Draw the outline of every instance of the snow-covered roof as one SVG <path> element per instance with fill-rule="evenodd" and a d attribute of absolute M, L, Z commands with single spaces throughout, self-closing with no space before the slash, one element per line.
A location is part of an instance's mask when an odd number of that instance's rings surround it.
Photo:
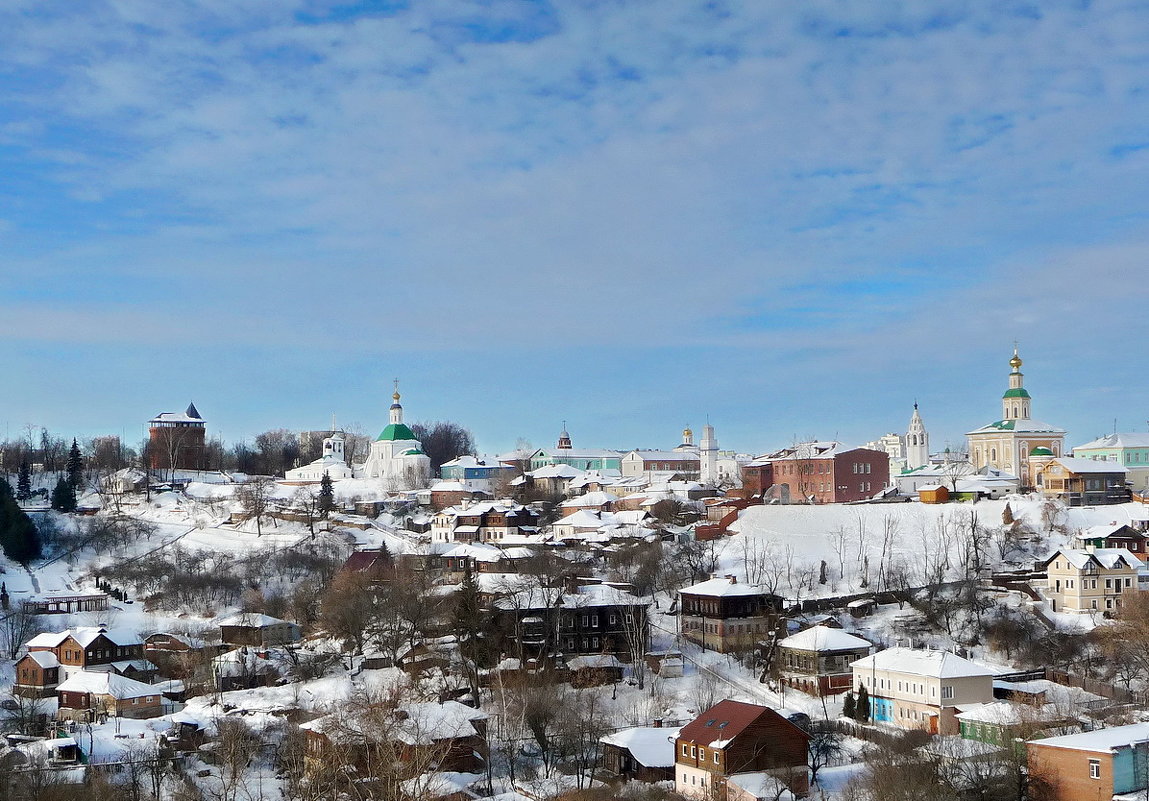
<path fill-rule="evenodd" d="M 80 627 L 73 629 L 67 629 L 60 632 L 51 632 L 41 633 L 27 642 L 26 648 L 56 648 L 69 637 L 73 638 L 80 646 L 85 648 L 102 635 L 114 644 L 121 647 L 141 645 L 143 641 L 136 633 L 121 629 L 108 629 L 104 627 Z"/>
<path fill-rule="evenodd" d="M 1057 720 L 1065 716 L 1063 711 L 1053 704 L 1049 704 L 1039 707 L 1026 703 L 1011 703 L 1007 701 L 995 701 L 993 702 L 963 706 L 962 711 L 954 716 L 962 721 L 984 723 L 994 725 L 1009 726 L 1027 723 Z"/>
<path fill-rule="evenodd" d="M 560 505 L 565 508 L 596 507 L 614 503 L 618 500 L 617 496 L 601 491 L 595 491 L 563 501 Z"/>
<path fill-rule="evenodd" d="M 442 467 L 461 467 L 465 468 L 488 467 L 504 467 L 499 462 L 487 456 L 479 457 L 471 455 L 462 455 L 450 461 L 442 463 Z"/>
<path fill-rule="evenodd" d="M 1078 538 L 1083 540 L 1102 539 L 1110 537 L 1123 529 L 1128 528 L 1128 524 L 1124 524 L 1113 522 L 1108 524 L 1088 526 L 1079 531 Z M 1144 538 L 1144 534 L 1133 530 L 1134 535 Z"/>
<path fill-rule="evenodd" d="M 86 693 L 97 695 L 109 695 L 118 700 L 122 699 L 161 695 L 161 689 L 111 672 L 97 672 L 82 670 L 74 673 L 57 687 L 58 691 Z"/>
<path fill-rule="evenodd" d="M 681 727 L 662 728 L 650 727 L 636 727 L 622 730 L 600 738 L 601 743 L 616 746 L 627 750 L 639 764 L 649 768 L 664 768 L 673 766 L 675 762 L 674 746 Z"/>
<path fill-rule="evenodd" d="M 1044 422 L 1028 419 L 1017 418 L 995 421 L 966 434 L 993 433 L 1004 431 L 1011 431 L 1021 433 L 1037 433 L 1064 434 L 1066 430 Z"/>
<path fill-rule="evenodd" d="M 444 480 L 434 483 L 430 488 L 432 492 L 471 492 L 472 490 L 462 483 L 458 481 L 450 480 Z"/>
<path fill-rule="evenodd" d="M 1149 448 L 1149 433 L 1136 432 L 1134 433 L 1115 433 L 1104 436 L 1073 448 L 1074 452 L 1081 450 L 1140 448 Z"/>
<path fill-rule="evenodd" d="M 1082 569 L 1091 563 L 1095 563 L 1099 566 L 1108 569 L 1118 568 L 1123 565 L 1135 569 L 1143 568 L 1143 563 L 1126 548 L 1100 548 L 1091 550 L 1062 548 L 1046 560 L 1047 564 L 1061 555 L 1076 569 Z"/>
<path fill-rule="evenodd" d="M 168 423 L 179 422 L 204 424 L 204 420 L 192 402 L 183 413 L 178 413 L 168 412 L 160 413 L 149 421 L 149 423 L 155 423 L 159 422 Z"/>
<path fill-rule="evenodd" d="M 576 657 L 567 661 L 568 667 L 573 670 L 623 668 L 622 664 L 613 654 L 593 654 Z"/>
<path fill-rule="evenodd" d="M 702 595 L 712 597 L 727 597 L 761 595 L 766 594 L 764 590 L 753 585 L 739 583 L 724 577 L 719 577 L 708 580 L 680 590 L 680 593 L 687 593 L 693 595 Z"/>
<path fill-rule="evenodd" d="M 874 669 L 937 678 L 955 678 L 996 675 L 993 671 L 947 651 L 921 650 L 902 647 L 894 647 L 876 653 L 853 662 L 851 666 L 857 672 Z"/>
<path fill-rule="evenodd" d="M 839 629 L 818 625 L 792 635 L 780 641 L 777 646 L 793 649 L 820 652 L 843 650 L 856 650 L 862 648 L 868 648 L 872 645 L 868 641 Z"/>
<path fill-rule="evenodd" d="M 469 792 L 468 788 L 486 778 L 485 774 L 467 773 L 444 771 L 437 771 L 420 775 L 403 781 L 400 786 L 408 797 L 424 799 L 435 799 L 449 796 L 453 797 L 458 796 L 472 797 L 476 795 Z"/>
<path fill-rule="evenodd" d="M 1134 724 L 1103 729 L 1030 741 L 1030 745 L 1103 753 L 1109 753 L 1118 749 L 1149 741 L 1149 723 Z"/>
<path fill-rule="evenodd" d="M 550 479 L 554 478 L 563 479 L 572 479 L 582 475 L 583 471 L 568 465 L 562 464 L 550 464 L 528 473 L 532 478 L 539 479 Z"/>
<path fill-rule="evenodd" d="M 26 655 L 35 661 L 39 667 L 46 669 L 55 668 L 61 666 L 53 651 L 32 651 Z"/>
<path fill-rule="evenodd" d="M 1125 467 L 1115 462 L 1089 459 L 1083 458 L 1061 457 L 1053 460 L 1053 462 L 1061 465 L 1072 473 L 1115 473 L 1124 474 L 1128 472 Z"/>

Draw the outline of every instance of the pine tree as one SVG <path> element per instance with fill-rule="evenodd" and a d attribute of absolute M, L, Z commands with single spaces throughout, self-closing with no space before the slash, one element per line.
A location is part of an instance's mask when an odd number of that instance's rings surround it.
<path fill-rule="evenodd" d="M 0 481 L 0 548 L 8 558 L 21 563 L 25 563 L 41 555 L 41 547 L 39 533 L 33 521 L 19 506 L 7 481 Z"/>
<path fill-rule="evenodd" d="M 867 722 L 870 718 L 870 702 L 868 690 L 863 683 L 859 688 L 856 702 L 855 719 L 861 722 Z"/>
<path fill-rule="evenodd" d="M 329 473 L 325 472 L 323 475 L 318 496 L 318 509 L 325 517 L 335 509 L 335 499 L 333 483 Z"/>
<path fill-rule="evenodd" d="M 854 695 L 852 691 L 847 691 L 843 699 L 842 716 L 850 719 L 854 719 L 856 715 L 856 703 Z"/>
<path fill-rule="evenodd" d="M 59 512 L 74 512 L 77 506 L 75 488 L 70 481 L 61 476 L 58 480 L 56 485 L 51 495 L 51 505 L 53 509 Z"/>
<path fill-rule="evenodd" d="M 74 491 L 78 490 L 83 487 L 83 462 L 79 447 L 76 439 L 73 440 L 66 463 L 66 470 L 69 481 Z"/>
<path fill-rule="evenodd" d="M 31 497 L 31 478 L 30 467 L 27 461 L 22 462 L 19 470 L 16 495 L 16 499 L 21 502 L 27 502 Z"/>

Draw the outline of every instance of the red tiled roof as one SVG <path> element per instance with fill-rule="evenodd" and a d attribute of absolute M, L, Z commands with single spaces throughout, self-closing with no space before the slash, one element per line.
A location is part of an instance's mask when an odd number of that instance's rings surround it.
<path fill-rule="evenodd" d="M 732 740 L 763 715 L 774 715 L 794 725 L 768 707 L 730 700 L 723 700 L 703 713 L 696 719 L 681 729 L 679 739 L 708 744 L 718 740 Z"/>

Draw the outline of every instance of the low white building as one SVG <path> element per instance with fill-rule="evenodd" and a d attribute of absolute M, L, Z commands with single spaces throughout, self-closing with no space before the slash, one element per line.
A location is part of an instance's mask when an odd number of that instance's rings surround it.
<path fill-rule="evenodd" d="M 337 431 L 323 440 L 323 449 L 320 458 L 302 467 L 286 470 L 285 481 L 289 483 L 319 483 L 326 474 L 333 481 L 353 478 L 353 469 L 345 462 L 345 441 L 342 432 Z"/>
<path fill-rule="evenodd" d="M 934 734 L 958 734 L 959 726 L 955 715 L 965 706 L 993 702 L 993 671 L 949 652 L 895 647 L 876 653 L 852 663 L 853 685 L 856 693 L 864 684 L 869 694 L 871 719 L 877 722 L 891 723 L 906 728 L 926 730 Z"/>

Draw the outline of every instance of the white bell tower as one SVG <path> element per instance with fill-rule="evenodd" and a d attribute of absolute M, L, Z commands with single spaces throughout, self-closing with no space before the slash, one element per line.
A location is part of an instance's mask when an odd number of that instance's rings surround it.
<path fill-rule="evenodd" d="M 715 437 L 713 426 L 707 422 L 703 429 L 703 433 L 700 445 L 700 479 L 703 484 L 714 484 L 718 481 L 717 470 L 718 443 Z"/>
<path fill-rule="evenodd" d="M 918 405 L 915 401 L 913 412 L 906 436 L 907 469 L 913 469 L 929 464 L 929 438 L 918 410 Z"/>

